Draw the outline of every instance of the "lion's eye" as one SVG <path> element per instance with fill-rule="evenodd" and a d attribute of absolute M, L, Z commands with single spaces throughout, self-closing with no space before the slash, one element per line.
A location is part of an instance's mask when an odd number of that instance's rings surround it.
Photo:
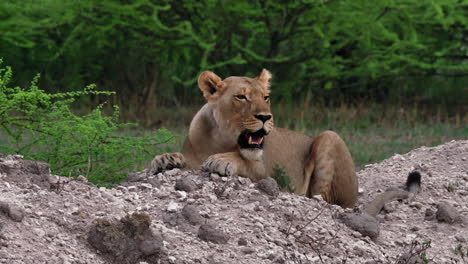
<path fill-rule="evenodd" d="M 264 99 L 265 101 L 269 101 L 270 97 L 269 96 L 265 96 Z"/>
<path fill-rule="evenodd" d="M 236 98 L 240 100 L 245 100 L 246 98 L 246 96 L 244 95 L 237 95 Z"/>

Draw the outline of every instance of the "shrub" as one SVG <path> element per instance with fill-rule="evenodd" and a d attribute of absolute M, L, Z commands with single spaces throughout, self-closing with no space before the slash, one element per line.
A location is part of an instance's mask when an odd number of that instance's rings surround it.
<path fill-rule="evenodd" d="M 98 183 L 108 183 L 117 182 L 123 179 L 129 170 L 139 169 L 142 163 L 149 160 L 160 151 L 160 147 L 166 143 L 173 143 L 173 136 L 168 130 L 162 129 L 137 137 L 123 134 L 120 130 L 137 125 L 132 123 L 120 123 L 119 118 L 119 110 L 116 106 L 112 116 L 107 116 L 102 113 L 102 104 L 87 114 L 80 116 L 70 111 L 70 106 L 79 96 L 94 95 L 111 95 L 113 92 L 95 90 L 95 86 L 91 85 L 79 91 L 53 94 L 44 92 L 37 85 L 39 75 L 32 81 L 30 87 L 26 88 L 17 87 L 13 88 L 7 87 L 12 78 L 12 71 L 10 67 L 0 68 L 0 153 L 14 153 L 23 154 L 25 158 L 41 160 L 50 163 L 52 172 L 59 175 L 76 176 L 80 174 L 86 175 L 91 182 Z"/>
<path fill-rule="evenodd" d="M 284 168 L 276 164 L 273 169 L 273 173 L 272 177 L 277 183 L 281 190 L 291 192 L 295 192 L 295 189 L 292 185 L 292 181 L 285 171 Z"/>

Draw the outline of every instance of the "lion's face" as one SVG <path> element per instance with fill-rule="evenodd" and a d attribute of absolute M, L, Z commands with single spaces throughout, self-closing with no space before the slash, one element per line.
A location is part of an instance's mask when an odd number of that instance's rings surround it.
<path fill-rule="evenodd" d="M 256 152 L 263 149 L 264 137 L 270 133 L 273 128 L 273 116 L 270 110 L 269 87 L 269 82 L 272 76 L 267 70 L 263 70 L 257 78 L 239 77 L 230 77 L 223 80 L 212 72 L 203 72 L 200 76 L 198 82 L 199 86 L 208 102 L 216 105 L 214 116 L 217 124 L 224 129 L 227 133 L 234 134 L 237 138 L 237 142 L 241 150 Z"/>

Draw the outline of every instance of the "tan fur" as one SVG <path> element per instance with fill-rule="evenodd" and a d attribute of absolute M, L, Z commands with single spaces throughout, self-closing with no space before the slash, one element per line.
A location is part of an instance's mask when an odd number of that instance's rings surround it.
<path fill-rule="evenodd" d="M 270 108 L 270 102 L 268 98 L 271 75 L 265 68 L 257 78 L 239 77 L 230 77 L 223 80 L 212 72 L 203 72 L 200 76 L 198 82 L 200 88 L 208 102 L 200 109 L 191 122 L 189 133 L 184 145 L 183 154 L 177 153 L 156 156 L 152 163 L 152 172 L 156 173 L 165 169 L 167 164 L 169 169 L 178 164 L 182 168 L 201 168 L 227 176 L 236 174 L 257 181 L 272 175 L 274 165 L 282 166 L 292 181 L 297 194 L 310 197 L 319 193 L 327 202 L 346 207 L 353 207 L 357 199 L 358 183 L 352 158 L 344 141 L 335 133 L 327 130 L 315 138 L 282 128 L 274 127 L 273 117 L 264 123 L 258 119 L 255 115 L 271 115 Z M 263 129 L 269 134 L 264 137 L 264 146 L 263 150 L 240 149 L 238 145 L 239 134 L 247 130 L 253 132 Z M 244 95 L 246 99 L 237 99 L 238 95 Z"/>

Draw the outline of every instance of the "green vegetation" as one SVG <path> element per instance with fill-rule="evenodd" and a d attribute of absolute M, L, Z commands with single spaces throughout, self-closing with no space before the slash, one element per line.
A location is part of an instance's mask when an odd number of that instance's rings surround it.
<path fill-rule="evenodd" d="M 290 192 L 294 192 L 296 189 L 292 186 L 292 182 L 291 178 L 287 175 L 283 167 L 282 167 L 277 164 L 276 164 L 273 169 L 273 175 L 271 176 L 277 183 L 281 190 Z"/>
<path fill-rule="evenodd" d="M 240 75 L 256 76 L 262 68 L 268 68 L 275 75 L 273 101 L 295 102 L 299 97 L 312 97 L 316 100 L 336 104 L 354 102 L 360 98 L 396 103 L 419 102 L 435 104 L 461 105 L 467 101 L 468 64 L 467 53 L 468 5 L 466 1 L 441 0 L 437 1 L 425 0 L 348 1 L 316 0 L 303 1 L 243 0 L 170 1 L 140 0 L 119 1 L 113 0 L 64 0 L 60 1 L 50 0 L 27 1 L 3 0 L 0 5 L 0 56 L 18 72 L 17 84 L 24 87 L 39 70 L 42 76 L 39 84 L 50 92 L 79 90 L 89 83 L 97 83 L 99 88 L 119 92 L 114 102 L 146 123 L 151 117 L 145 111 L 159 104 L 178 105 L 192 101 L 193 96 L 199 94 L 195 86 L 198 74 L 204 70 L 213 70 L 221 76 Z"/>
<path fill-rule="evenodd" d="M 171 133 L 163 129 L 138 137 L 122 135 L 119 131 L 124 128 L 136 125 L 119 122 L 119 112 L 117 107 L 112 116 L 102 115 L 101 106 L 82 116 L 74 114 L 70 109 L 70 104 L 80 96 L 93 95 L 109 95 L 113 92 L 97 91 L 91 85 L 80 91 L 50 94 L 37 87 L 38 76 L 34 79 L 28 88 L 17 87 L 13 88 L 8 87 L 13 74 L 10 67 L 0 69 L 0 154 L 19 153 L 30 159 L 45 161 L 51 164 L 52 174 L 75 176 L 82 174 L 95 183 L 102 183 L 117 182 L 125 177 L 129 170 L 141 169 L 141 164 L 148 161 L 160 151 L 159 144 L 174 142 Z"/>

